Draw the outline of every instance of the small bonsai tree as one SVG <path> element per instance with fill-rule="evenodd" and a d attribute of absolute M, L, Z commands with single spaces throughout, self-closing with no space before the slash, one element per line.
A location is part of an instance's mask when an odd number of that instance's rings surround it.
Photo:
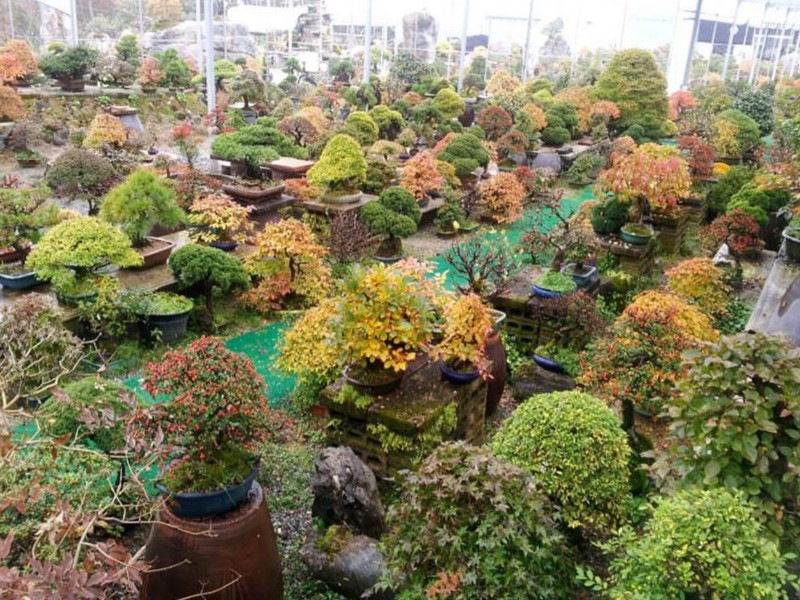
<path fill-rule="evenodd" d="M 439 155 L 438 158 L 453 165 L 456 169 L 456 175 L 462 180 L 473 176 L 475 171 L 480 167 L 487 168 L 489 161 L 489 156 L 485 148 L 481 145 L 481 141 L 471 133 L 466 133 L 456 136 Z"/>
<path fill-rule="evenodd" d="M 168 263 L 170 269 L 178 284 L 185 288 L 199 288 L 205 297 L 206 305 L 209 314 L 213 320 L 213 299 L 215 295 L 226 295 L 238 290 L 247 290 L 250 284 L 249 277 L 240 260 L 219 249 L 195 244 L 187 244 L 172 254 Z"/>
<path fill-rule="evenodd" d="M 517 166 L 512 159 L 513 155 L 524 155 L 529 143 L 528 138 L 521 132 L 514 130 L 510 130 L 498 140 L 496 146 L 498 154 L 502 164 L 506 165 Z"/>
<path fill-rule="evenodd" d="M 630 527 L 623 528 L 604 548 L 612 554 L 609 579 L 598 586 L 611 598 L 651 597 L 656 598 L 784 598 L 792 579 L 784 568 L 790 557 L 781 555 L 780 549 L 754 517 L 753 508 L 742 491 L 686 489 L 656 502 L 642 533 L 638 534 Z M 595 575 L 589 571 L 587 580 Z"/>
<path fill-rule="evenodd" d="M 473 240 L 453 246 L 445 253 L 445 260 L 457 274 L 457 286 L 459 291 L 464 294 L 472 292 L 477 294 L 486 299 L 491 299 L 506 290 L 511 279 L 521 267 L 522 262 L 520 256 L 510 245 L 505 237 L 484 240 Z"/>
<path fill-rule="evenodd" d="M 0 248 L 7 249 L 14 249 L 24 257 L 32 244 L 39 240 L 41 228 L 54 226 L 59 220 L 58 209 L 56 205 L 49 202 L 49 190 L 45 187 L 24 189 L 0 189 Z"/>
<path fill-rule="evenodd" d="M 483 182 L 479 190 L 480 202 L 490 210 L 493 217 L 498 223 L 505 224 L 510 223 L 522 216 L 523 208 L 523 200 L 525 196 L 525 189 L 513 173 L 501 172 L 497 176 Z"/>
<path fill-rule="evenodd" d="M 121 36 L 115 47 L 117 58 L 121 61 L 131 66 L 134 70 L 138 69 L 141 63 L 141 55 L 137 37 L 135 34 L 126 34 Z"/>
<path fill-rule="evenodd" d="M 401 176 L 401 184 L 404 189 L 408 191 L 418 200 L 422 200 L 433 194 L 437 193 L 444 188 L 445 183 L 444 179 L 438 171 L 435 157 L 429 152 L 420 152 L 404 164 Z"/>
<path fill-rule="evenodd" d="M 128 237 L 111 225 L 94 217 L 78 216 L 64 221 L 52 228 L 44 235 L 28 257 L 27 266 L 35 271 L 40 279 L 51 282 L 59 292 L 75 295 L 86 293 L 93 287 L 93 279 L 97 270 L 108 265 L 114 265 L 121 268 L 136 266 L 142 264 L 142 257 L 131 248 L 131 242 Z"/>
<path fill-rule="evenodd" d="M 78 45 L 67 49 L 61 52 L 45 54 L 39 61 L 39 69 L 47 76 L 60 81 L 65 81 L 82 79 L 95 65 L 99 59 L 99 55 L 96 50 Z"/>
<path fill-rule="evenodd" d="M 110 114 L 104 113 L 98 113 L 93 119 L 89 126 L 87 135 L 84 139 L 83 144 L 85 148 L 101 150 L 108 146 L 114 148 L 120 148 L 124 146 L 127 140 L 127 133 L 120 119 Z"/>
<path fill-rule="evenodd" d="M 479 113 L 477 117 L 477 124 L 485 131 L 488 140 L 495 141 L 511 129 L 513 122 L 511 117 L 506 110 L 499 106 L 493 105 L 486 108 Z"/>
<path fill-rule="evenodd" d="M 719 156 L 731 158 L 739 158 L 757 148 L 761 143 L 761 136 L 758 124 L 751 118 L 739 110 L 729 109 L 721 112 L 716 116 L 712 124 L 713 138 L 712 142 L 716 151 Z"/>
<path fill-rule="evenodd" d="M 439 111 L 444 119 L 451 119 L 459 117 L 464 112 L 465 102 L 453 89 L 446 88 L 439 90 L 434 98 L 434 105 Z"/>
<path fill-rule="evenodd" d="M 154 54 L 159 63 L 159 68 L 163 75 L 160 85 L 171 88 L 187 88 L 191 83 L 191 73 L 186 63 L 180 56 L 176 49 L 170 48 L 163 52 Z"/>
<path fill-rule="evenodd" d="M 227 88 L 231 101 L 235 102 L 241 99 L 244 104 L 244 110 L 250 110 L 250 103 L 261 103 L 265 102 L 266 97 L 264 81 L 258 73 L 249 69 L 245 69 L 237 73 L 231 78 Z"/>
<path fill-rule="evenodd" d="M 458 230 L 467 219 L 465 212 L 457 201 L 448 201 L 438 209 L 434 222 L 438 230 L 442 232 L 453 232 Z"/>
<path fill-rule="evenodd" d="M 319 141 L 320 136 L 320 132 L 311 120 L 305 117 L 298 115 L 284 117 L 278 124 L 278 129 L 285 135 L 294 140 L 295 144 L 302 147 L 308 147 Z"/>
<path fill-rule="evenodd" d="M 378 126 L 369 113 L 361 111 L 354 111 L 347 116 L 345 123 L 344 132 L 359 142 L 360 146 L 369 146 L 378 140 L 379 130 Z"/>
<path fill-rule="evenodd" d="M 176 227 L 184 217 L 183 212 L 177 204 L 173 191 L 150 171 L 143 169 L 139 169 L 133 173 L 123 182 L 109 192 L 101 207 L 100 216 L 103 220 L 118 226 L 130 239 L 134 247 L 142 248 L 148 244 L 148 237 L 155 226 Z"/>
<path fill-rule="evenodd" d="M 199 198 L 192 203 L 188 217 L 189 223 L 195 227 L 190 234 L 193 241 L 206 244 L 211 244 L 219 242 L 235 242 L 239 244 L 244 244 L 255 225 L 249 220 L 249 214 L 254 210 L 252 206 L 245 207 L 239 204 L 224 194 L 210 194 Z"/>
<path fill-rule="evenodd" d="M 19 94 L 12 87 L 0 85 L 0 122 L 15 121 L 23 119 L 27 113 L 27 109 Z"/>
<path fill-rule="evenodd" d="M 307 179 L 312 185 L 323 188 L 330 193 L 352 193 L 359 189 L 360 185 L 365 181 L 367 165 L 358 142 L 350 136 L 345 134 L 338 134 L 329 140 L 324 149 L 320 158 L 307 173 Z"/>
<path fill-rule="evenodd" d="M 116 173 L 112 164 L 108 159 L 88 150 L 75 148 L 66 151 L 59 155 L 46 171 L 44 179 L 49 188 L 59 195 L 67 198 L 71 201 L 81 199 L 87 203 L 89 215 L 95 215 L 98 211 L 98 198 L 107 192 L 113 184 L 116 178 Z"/>
<path fill-rule="evenodd" d="M 384 257 L 394 257 L 402 254 L 402 238 L 409 237 L 417 231 L 417 226 L 421 218 L 421 211 L 413 195 L 404 188 L 395 186 L 383 191 L 378 200 L 367 204 L 361 208 L 361 218 L 373 234 L 386 236 L 378 251 L 378 255 Z"/>
<path fill-rule="evenodd" d="M 535 476 L 543 492 L 556 502 L 567 525 L 591 534 L 622 523 L 625 503 L 630 493 L 628 464 L 631 450 L 626 435 L 613 411 L 597 398 L 580 392 L 555 392 L 533 396 L 520 405 L 501 426 L 491 443 L 494 454 Z M 559 469 L 547 468 L 558 463 Z"/>
<path fill-rule="evenodd" d="M 0 70 L 4 70 L 7 78 L 13 77 L 15 81 L 29 81 L 37 74 L 39 70 L 36 59 L 27 41 L 19 39 L 12 39 L 0 48 Z M 0 75 L 0 81 L 3 81 L 3 75 Z M 8 67 L 13 66 L 13 69 Z"/>
<path fill-rule="evenodd" d="M 385 105 L 381 104 L 373 108 L 369 111 L 369 115 L 378 127 L 378 134 L 381 139 L 386 140 L 395 140 L 399 135 L 405 126 L 405 120 L 400 112 L 391 109 Z"/>
<path fill-rule="evenodd" d="M 473 372 L 477 369 L 484 378 L 490 378 L 489 369 L 491 365 L 486 354 L 486 340 L 494 323 L 494 319 L 487 304 L 479 295 L 472 293 L 460 295 L 456 300 L 445 307 L 443 316 L 442 341 L 438 343 L 434 350 L 435 355 L 453 369 L 460 372 Z"/>
<path fill-rule="evenodd" d="M 155 90 L 160 84 L 164 78 L 164 74 L 160 68 L 160 64 L 154 57 L 147 57 L 142 62 L 137 71 L 139 83 L 144 90 Z"/>

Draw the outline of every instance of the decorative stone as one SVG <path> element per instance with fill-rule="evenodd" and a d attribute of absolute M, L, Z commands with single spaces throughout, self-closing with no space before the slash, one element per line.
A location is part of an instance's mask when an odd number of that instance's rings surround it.
<path fill-rule="evenodd" d="M 145 33 L 142 38 L 142 47 L 150 55 L 173 47 L 185 58 L 194 58 L 197 53 L 197 21 L 191 20 L 182 22 L 173 27 L 158 31 Z M 258 54 L 255 40 L 244 25 L 233 23 L 227 23 L 215 22 L 213 36 L 215 57 L 222 57 L 225 51 L 228 58 L 232 61 L 240 57 L 247 58 Z"/>
<path fill-rule="evenodd" d="M 513 373 L 512 394 L 517 401 L 521 402 L 533 395 L 558 391 L 572 390 L 575 386 L 574 380 L 567 375 L 549 372 L 532 362 L 522 365 L 517 371 Z"/>
<path fill-rule="evenodd" d="M 436 44 L 438 36 L 438 24 L 435 18 L 427 12 L 422 11 L 409 13 L 403 16 L 402 22 L 403 26 L 403 42 L 400 51 L 406 54 L 411 54 L 428 62 L 433 62 L 435 56 Z"/>
<path fill-rule="evenodd" d="M 311 482 L 314 498 L 311 515 L 321 518 L 327 525 L 345 524 L 352 530 L 378 539 L 384 530 L 384 510 L 380 499 L 374 474 L 350 448 L 346 447 L 325 448 L 315 462 L 315 473 L 312 477 Z"/>

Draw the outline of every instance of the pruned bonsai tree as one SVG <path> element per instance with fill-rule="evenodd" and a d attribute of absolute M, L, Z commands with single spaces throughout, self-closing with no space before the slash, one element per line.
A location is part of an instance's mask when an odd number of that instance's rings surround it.
<path fill-rule="evenodd" d="M 395 186 L 383 191 L 377 201 L 367 203 L 361 210 L 361 218 L 373 234 L 385 236 L 378 249 L 377 256 L 383 258 L 393 258 L 402 256 L 402 238 L 409 237 L 415 233 L 422 214 L 420 209 L 413 195 L 403 187 Z"/>
<path fill-rule="evenodd" d="M 475 293 L 486 299 L 492 299 L 507 289 L 511 279 L 521 267 L 521 258 L 511 247 L 505 237 L 482 240 L 471 240 L 451 247 L 444 256 L 446 261 L 455 272 L 458 290 L 463 294 Z"/>
<path fill-rule="evenodd" d="M 258 73 L 250 69 L 246 69 L 237 73 L 231 78 L 227 88 L 231 101 L 243 100 L 244 105 L 243 109 L 247 111 L 251 109 L 251 103 L 263 103 L 265 100 L 265 83 Z"/>
<path fill-rule="evenodd" d="M 326 145 L 319 160 L 315 164 L 307 173 L 308 182 L 326 190 L 327 195 L 331 197 L 355 194 L 366 179 L 366 172 L 367 166 L 360 146 L 356 140 L 345 134 L 337 134 Z"/>
<path fill-rule="evenodd" d="M 23 265 L 32 244 L 39 240 L 41 228 L 54 226 L 59 220 L 58 207 L 49 201 L 49 190 L 45 187 L 24 189 L 0 189 L 0 249 L 12 249 L 18 254 Z"/>
<path fill-rule="evenodd" d="M 110 189 L 117 177 L 116 173 L 112 164 L 109 160 L 89 150 L 78 148 L 73 148 L 61 153 L 48 168 L 45 174 L 45 182 L 56 194 L 66 197 L 71 201 L 80 200 L 86 201 L 89 215 L 96 215 L 99 208 L 98 199 Z"/>
<path fill-rule="evenodd" d="M 169 259 L 169 267 L 178 283 L 182 288 L 197 288 L 205 297 L 208 314 L 213 320 L 213 300 L 215 295 L 226 295 L 238 290 L 247 290 L 250 284 L 249 277 L 241 261 L 219 249 L 195 244 L 187 244 L 175 252 Z"/>
<path fill-rule="evenodd" d="M 177 204 L 173 191 L 149 170 L 140 169 L 131 174 L 125 181 L 117 186 L 108 194 L 101 207 L 100 216 L 103 220 L 118 226 L 129 238 L 135 248 L 143 248 L 148 244 L 149 236 L 154 227 L 158 225 L 169 227 L 177 226 L 183 218 L 183 212 Z"/>

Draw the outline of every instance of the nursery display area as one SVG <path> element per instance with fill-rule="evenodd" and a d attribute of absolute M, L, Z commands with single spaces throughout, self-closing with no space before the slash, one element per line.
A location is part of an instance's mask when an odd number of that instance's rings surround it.
<path fill-rule="evenodd" d="M 216 109 L 207 112 L 205 80 L 174 48 L 143 58 L 136 35 L 125 35 L 104 55 L 86 46 L 52 45 L 38 53 L 17 39 L 0 48 L 0 598 L 145 598 L 390 599 L 513 600 L 544 598 L 773 599 L 798 597 L 800 466 L 800 80 L 757 78 L 755 85 L 707 77 L 672 95 L 652 52 L 634 49 L 618 51 L 592 80 L 540 76 L 524 83 L 505 69 L 475 68 L 462 85 L 411 54 L 397 57 L 386 75 L 358 85 L 353 62 L 341 60 L 327 82 L 289 76 L 279 85 L 264 81 L 257 57 L 215 61 Z"/>

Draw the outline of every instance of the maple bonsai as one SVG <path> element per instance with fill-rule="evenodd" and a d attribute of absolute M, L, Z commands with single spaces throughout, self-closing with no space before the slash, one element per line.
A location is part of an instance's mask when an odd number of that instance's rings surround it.
<path fill-rule="evenodd" d="M 417 201 L 423 201 L 431 195 L 439 192 L 445 185 L 445 181 L 437 169 L 436 160 L 430 151 L 417 154 L 409 160 L 404 165 L 401 177 L 401 184 L 404 189 L 409 191 Z"/>
<path fill-rule="evenodd" d="M 522 216 L 523 210 L 523 199 L 526 195 L 524 187 L 512 173 L 502 172 L 496 176 L 482 183 L 479 190 L 479 201 L 486 206 L 495 220 L 499 223 L 504 224 L 510 223 Z"/>
<path fill-rule="evenodd" d="M 224 194 L 211 194 L 197 199 L 192 203 L 188 217 L 189 223 L 194 226 L 191 235 L 193 241 L 202 243 L 226 249 L 230 246 L 245 243 L 249 234 L 253 229 L 254 225 L 249 218 L 249 213 L 254 209 L 250 206 L 246 207 L 239 204 Z"/>

